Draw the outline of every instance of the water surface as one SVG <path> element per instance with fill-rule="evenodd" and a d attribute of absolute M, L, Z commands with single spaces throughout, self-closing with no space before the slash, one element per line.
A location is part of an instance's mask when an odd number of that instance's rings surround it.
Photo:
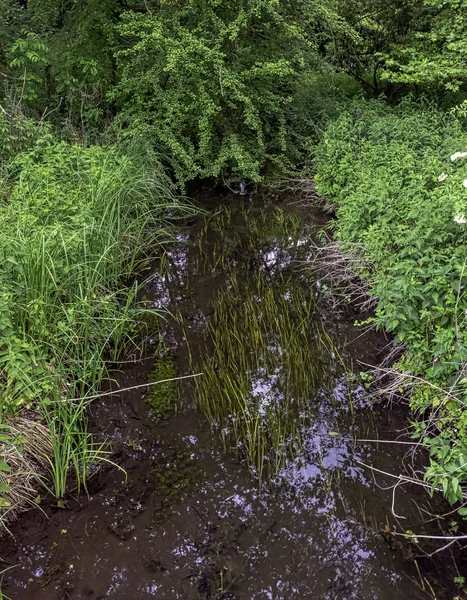
<path fill-rule="evenodd" d="M 196 407 L 194 381 L 181 382 L 179 410 L 164 423 L 153 420 L 141 389 L 104 397 L 92 405 L 91 421 L 98 435 L 112 442 L 115 460 L 126 472 L 126 476 L 116 468 L 104 468 L 91 482 L 88 496 L 71 497 L 64 510 L 44 499 L 39 510 L 29 512 L 11 529 L 15 540 L 3 540 L 1 557 L 6 565 L 19 565 L 8 573 L 3 590 L 14 600 L 94 599 L 247 600 L 384 600 L 433 598 L 424 580 L 428 568 L 433 585 L 443 577 L 435 564 L 420 560 L 414 565 L 412 545 L 390 541 L 384 530 L 415 528 L 424 520 L 420 509 L 428 500 L 415 490 L 400 486 L 393 495 L 393 479 L 375 474 L 361 464 L 373 465 L 389 473 L 401 474 L 408 447 L 355 440 L 399 439 L 407 420 L 402 408 L 371 404 L 369 395 L 358 375 L 362 363 L 377 364 L 383 357 L 389 340 L 374 332 L 363 333 L 353 322 L 360 316 L 349 306 L 331 309 L 321 283 L 302 267 L 312 252 L 310 241 L 325 221 L 324 215 L 283 202 L 283 214 L 294 214 L 298 220 L 289 235 L 280 229 L 273 205 L 243 203 L 242 196 L 225 197 L 211 212 L 222 216 L 206 221 L 203 217 L 185 227 L 168 255 L 168 268 L 156 264 L 144 290 L 154 307 L 168 307 L 175 318 L 169 318 L 162 331 L 166 347 L 173 352 L 181 375 L 190 373 L 188 347 L 194 360 L 211 347 L 207 327 L 217 295 L 225 292 L 229 276 L 244 278 L 261 271 L 272 280 L 286 273 L 292 281 L 307 285 L 318 306 L 316 316 L 335 346 L 323 365 L 323 382 L 310 398 L 310 414 L 301 427 L 302 451 L 282 468 L 270 484 L 260 486 L 240 456 L 225 452 L 217 433 Z M 147 382 L 158 337 L 155 331 L 142 361 L 122 365 L 116 379 L 122 388 Z M 274 373 L 263 371 L 255 374 L 251 397 L 258 399 L 278 390 Z M 258 230 L 257 245 L 244 240 L 247 219 L 254 219 Z M 355 378 L 344 375 L 353 369 Z"/>

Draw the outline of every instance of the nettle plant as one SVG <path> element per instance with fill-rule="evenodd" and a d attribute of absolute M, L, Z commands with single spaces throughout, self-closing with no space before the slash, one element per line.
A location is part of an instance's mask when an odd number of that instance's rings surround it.
<path fill-rule="evenodd" d="M 427 382 L 415 387 L 411 403 L 419 418 L 414 434 L 430 446 L 431 464 L 425 476 L 435 485 L 441 485 L 448 499 L 454 501 L 462 497 L 462 482 L 467 481 L 467 412 L 464 408 L 467 397 L 467 213 L 467 138 L 454 115 L 441 112 L 431 107 L 406 101 L 397 107 L 389 107 L 382 102 L 357 100 L 345 109 L 340 117 L 328 128 L 318 152 L 318 192 L 338 202 L 338 219 L 334 223 L 336 235 L 347 250 L 363 254 L 367 260 L 361 275 L 369 280 L 371 291 L 379 300 L 374 320 L 377 326 L 390 332 L 406 347 L 398 366 L 400 370 Z"/>

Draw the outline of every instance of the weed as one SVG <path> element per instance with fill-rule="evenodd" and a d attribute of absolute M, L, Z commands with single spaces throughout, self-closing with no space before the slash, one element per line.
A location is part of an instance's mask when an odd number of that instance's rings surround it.
<path fill-rule="evenodd" d="M 209 327 L 214 351 L 205 353 L 198 368 L 203 371 L 203 377 L 196 380 L 197 400 L 205 415 L 222 438 L 225 449 L 231 450 L 239 457 L 245 459 L 260 481 L 273 475 L 301 449 L 300 431 L 312 411 L 314 398 L 321 380 L 322 357 L 326 349 L 323 333 L 315 322 L 313 301 L 302 289 L 288 280 L 280 279 L 274 283 L 268 282 L 263 272 L 258 272 L 242 283 L 232 274 L 225 289 L 221 292 L 214 305 L 214 312 Z"/>
<path fill-rule="evenodd" d="M 177 377 L 178 373 L 173 355 L 167 354 L 167 355 L 157 358 L 148 379 L 148 383 L 154 383 L 160 381 L 165 381 L 159 385 L 151 386 L 148 390 L 146 402 L 152 414 L 156 419 L 161 420 L 166 419 L 175 410 L 177 401 L 177 383 L 169 380 Z"/>
<path fill-rule="evenodd" d="M 318 170 L 315 190 L 338 204 L 337 219 L 332 224 L 339 246 L 356 257 L 352 265 L 367 283 L 371 295 L 378 299 L 374 324 L 394 335 L 400 351 L 398 363 L 392 371 L 381 369 L 382 377 L 395 374 L 389 384 L 383 383 L 396 397 L 405 394 L 411 397 L 411 405 L 419 418 L 414 435 L 430 448 L 430 463 L 424 475 L 434 488 L 441 486 L 447 499 L 453 503 L 463 497 L 462 485 L 467 479 L 467 388 L 466 285 L 467 207 L 465 192 L 467 165 L 464 151 L 467 138 L 454 114 L 446 114 L 432 107 L 406 100 L 396 107 L 390 107 L 379 101 L 364 102 L 360 99 L 352 103 L 328 128 L 316 154 Z"/>
<path fill-rule="evenodd" d="M 117 361 L 126 353 L 137 350 L 133 335 L 146 308 L 137 304 L 138 283 L 125 284 L 145 268 L 155 253 L 163 252 L 162 245 L 173 239 L 173 220 L 195 210 L 188 202 L 178 200 L 173 193 L 172 185 L 154 154 L 134 147 L 85 147 L 58 142 L 48 133 L 29 151 L 16 156 L 5 168 L 6 177 L 0 181 L 0 195 L 9 199 L 0 206 L 1 229 L 0 298 L 0 417 L 15 416 L 19 408 L 27 407 L 40 413 L 49 430 L 51 449 L 40 454 L 50 465 L 53 492 L 61 500 L 66 494 L 69 465 L 73 467 L 78 489 L 85 488 L 91 462 L 106 460 L 106 451 L 93 441 L 86 427 L 85 401 L 69 402 L 67 398 L 82 398 L 95 395 L 106 377 L 108 360 Z"/>

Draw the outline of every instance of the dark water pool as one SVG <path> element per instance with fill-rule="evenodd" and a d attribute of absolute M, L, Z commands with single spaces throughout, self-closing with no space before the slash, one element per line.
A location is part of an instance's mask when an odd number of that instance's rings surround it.
<path fill-rule="evenodd" d="M 261 488 L 242 462 L 226 452 L 195 404 L 193 380 L 180 382 L 180 404 L 177 412 L 164 422 L 154 421 L 148 410 L 144 390 L 139 389 L 104 397 L 92 405 L 91 421 L 98 435 L 113 442 L 113 458 L 127 473 L 108 466 L 93 478 L 87 496 L 72 497 L 62 510 L 46 499 L 11 528 L 15 539 L 4 539 L 0 553 L 5 567 L 18 565 L 5 574 L 3 590 L 12 600 L 98 599 L 243 600 L 387 600 L 440 598 L 455 569 L 449 555 L 435 562 L 423 557 L 423 550 L 388 535 L 387 531 L 430 531 L 425 510 L 435 511 L 427 496 L 416 489 L 400 485 L 393 494 L 394 480 L 364 467 L 368 464 L 397 475 L 403 471 L 409 446 L 355 440 L 401 440 L 407 423 L 404 408 L 381 404 L 373 407 L 358 374 L 362 363 L 377 364 L 385 354 L 389 339 L 354 326 L 356 315 L 351 307 L 329 309 L 322 283 L 313 281 L 309 291 L 316 296 L 321 323 L 332 339 L 338 356 L 325 366 L 328 383 L 314 397 L 313 417 L 302 430 L 303 452 L 280 471 L 273 482 Z M 266 271 L 271 278 L 285 270 L 295 278 L 311 277 L 296 266 L 311 252 L 309 242 L 325 221 L 325 216 L 285 202 L 282 211 L 296 215 L 299 225 L 289 237 L 267 226 L 275 210 L 267 202 L 257 207 L 241 207 L 241 197 L 223 198 L 223 205 L 229 206 L 230 216 L 225 221 L 200 219 L 184 229 L 168 256 L 168 267 L 149 277 L 144 291 L 154 306 L 168 306 L 175 318 L 169 318 L 163 330 L 166 346 L 173 352 L 181 375 L 189 374 L 187 344 L 193 354 L 210 346 L 205 333 L 216 295 L 223 292 L 228 275 L 254 269 Z M 156 344 L 149 343 L 143 360 L 123 365 L 116 378 L 122 389 L 146 382 L 152 367 L 151 353 Z M 259 219 L 265 234 L 257 248 L 242 244 L 245 219 Z M 343 373 L 352 369 L 357 375 L 349 380 Z"/>

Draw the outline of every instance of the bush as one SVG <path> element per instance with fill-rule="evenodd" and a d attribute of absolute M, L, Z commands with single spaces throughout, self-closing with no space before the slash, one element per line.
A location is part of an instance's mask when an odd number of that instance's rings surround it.
<path fill-rule="evenodd" d="M 247 179 L 259 182 L 267 164 L 284 164 L 287 132 L 286 114 L 300 79 L 308 72 L 307 65 L 318 57 L 317 46 L 330 37 L 348 35 L 348 28 L 331 8 L 313 0 L 293 0 L 285 2 L 246 0 L 236 3 L 220 0 L 190 0 L 184 3 L 168 0 L 162 9 L 141 13 L 130 10 L 124 11 L 116 28 L 121 43 L 116 47 L 116 62 L 120 80 L 108 95 L 120 110 L 119 119 L 129 132 L 149 134 L 168 158 L 178 180 L 182 183 L 198 177 L 237 181 Z"/>
<path fill-rule="evenodd" d="M 125 152 L 116 147 L 85 147 L 58 142 L 49 134 L 38 139 L 31 150 L 19 154 L 6 165 L 6 176 L 1 183 L 0 288 L 0 362 L 2 369 L 0 395 L 2 412 L 14 412 L 19 405 L 29 405 L 52 398 L 83 396 L 91 389 L 96 390 L 105 372 L 104 353 L 108 351 L 115 359 L 127 341 L 128 325 L 137 317 L 134 305 L 136 285 L 123 288 L 124 281 L 136 272 L 143 261 L 171 236 L 169 213 L 179 208 L 170 182 L 155 159 L 144 153 L 136 154 L 132 147 Z"/>
<path fill-rule="evenodd" d="M 47 123 L 38 124 L 33 120 L 20 115 L 13 115 L 0 110 L 0 136 L 1 140 L 0 151 L 0 168 L 15 155 L 30 148 L 38 138 L 42 136 L 50 130 L 50 125 Z"/>
<path fill-rule="evenodd" d="M 417 425 L 416 430 L 431 447 L 432 462 L 427 474 L 434 484 L 442 482 L 447 497 L 452 501 L 463 496 L 459 482 L 467 479 L 467 411 L 462 408 L 467 401 L 467 296 L 464 291 L 467 281 L 467 155 L 467 136 L 453 114 L 441 112 L 429 106 L 406 101 L 397 107 L 389 107 L 382 102 L 358 100 L 349 105 L 327 130 L 317 153 L 317 185 L 319 193 L 336 201 L 338 205 L 338 219 L 335 223 L 336 235 L 349 250 L 363 253 L 372 266 L 363 274 L 371 283 L 371 291 L 379 300 L 375 319 L 377 326 L 394 334 L 396 340 L 405 343 L 406 351 L 399 364 L 400 369 L 426 378 L 427 384 L 418 388 L 412 397 L 412 406 L 426 417 L 430 407 L 433 413 Z M 441 388 L 450 390 L 448 394 L 441 393 Z"/>

